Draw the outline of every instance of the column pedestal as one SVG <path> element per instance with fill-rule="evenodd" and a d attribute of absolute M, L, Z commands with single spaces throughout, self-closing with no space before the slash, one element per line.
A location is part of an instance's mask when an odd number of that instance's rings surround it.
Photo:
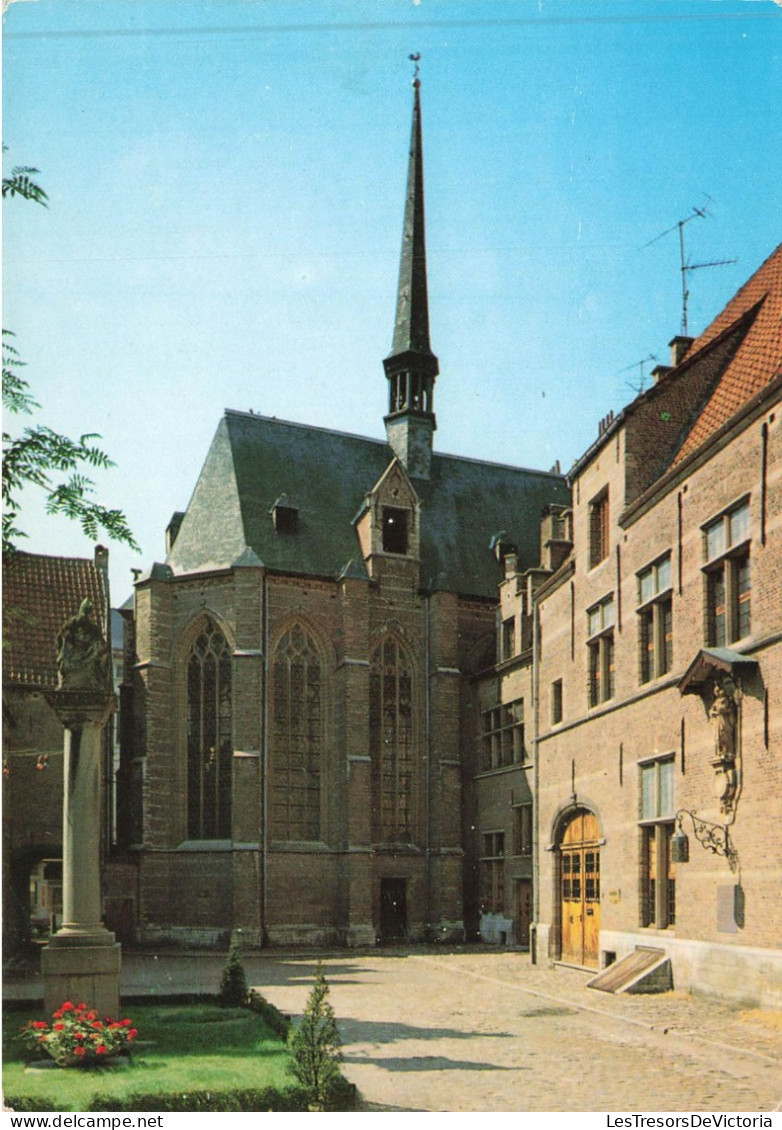
<path fill-rule="evenodd" d="M 100 1017 L 118 1017 L 121 949 L 114 936 L 102 923 L 100 869 L 101 827 L 101 766 L 104 727 L 113 707 L 113 700 L 93 691 L 59 690 L 48 698 L 64 727 L 63 868 L 63 925 L 41 953 L 45 1009 L 50 1015 L 69 999 L 73 1004 L 84 1003 L 97 1010 Z"/>

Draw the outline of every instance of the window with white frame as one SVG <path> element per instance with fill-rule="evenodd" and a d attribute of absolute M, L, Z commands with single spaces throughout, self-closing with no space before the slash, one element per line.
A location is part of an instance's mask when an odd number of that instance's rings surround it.
<path fill-rule="evenodd" d="M 673 664 L 673 645 L 671 559 L 669 554 L 638 573 L 639 674 L 641 683 L 646 683 L 670 671 Z"/>
<path fill-rule="evenodd" d="M 751 628 L 750 516 L 749 498 L 744 500 L 723 513 L 703 527 L 706 628 L 706 645 L 717 647 L 732 643 L 749 635 Z"/>
<path fill-rule="evenodd" d="M 643 762 L 640 767 L 641 899 L 641 926 L 663 929 L 674 925 L 676 916 L 675 895 L 675 872 L 671 854 L 671 844 L 675 817 L 674 786 L 675 758 L 671 756 Z"/>
<path fill-rule="evenodd" d="M 587 611 L 588 657 L 588 697 L 590 706 L 595 706 L 612 698 L 614 693 L 614 601 L 612 594 Z"/>

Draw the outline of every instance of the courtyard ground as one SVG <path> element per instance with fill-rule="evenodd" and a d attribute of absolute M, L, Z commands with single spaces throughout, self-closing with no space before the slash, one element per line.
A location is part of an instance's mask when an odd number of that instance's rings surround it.
<path fill-rule="evenodd" d="M 533 966 L 524 953 L 482 950 L 381 950 L 332 953 L 321 957 L 343 1041 L 345 1075 L 360 1088 L 366 1111 L 459 1111 L 766 1112 L 782 1109 L 782 1017 L 779 1013 L 752 1011 L 674 992 L 650 996 L 613 996 L 585 988 L 590 975 L 568 967 Z M 122 987 L 124 996 L 152 996 L 188 992 L 215 993 L 224 961 L 223 956 L 125 953 Z M 249 982 L 285 1013 L 302 1014 L 318 956 L 267 952 L 244 958 Z M 6 978 L 5 997 L 35 997 L 37 978 Z"/>

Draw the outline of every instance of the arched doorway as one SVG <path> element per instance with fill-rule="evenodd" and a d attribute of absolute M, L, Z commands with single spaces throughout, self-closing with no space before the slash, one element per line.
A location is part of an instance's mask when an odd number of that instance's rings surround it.
<path fill-rule="evenodd" d="M 564 822 L 559 843 L 559 891 L 561 934 L 560 956 L 562 961 L 597 969 L 599 961 L 600 899 L 600 832 L 596 815 L 585 809 L 578 809 Z"/>

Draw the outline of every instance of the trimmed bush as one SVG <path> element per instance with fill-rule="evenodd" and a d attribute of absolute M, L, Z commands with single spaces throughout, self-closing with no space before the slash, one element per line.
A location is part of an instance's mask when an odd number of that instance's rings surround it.
<path fill-rule="evenodd" d="M 283 1042 L 287 1041 L 290 1032 L 291 1022 L 289 1018 L 283 1014 L 259 992 L 253 989 L 248 994 L 248 1007 L 255 1013 L 259 1015 L 272 1030 Z"/>
<path fill-rule="evenodd" d="M 237 944 L 232 944 L 222 974 L 219 992 L 219 1000 L 222 1006 L 233 1007 L 242 1006 L 246 1004 L 248 996 L 248 985 L 245 971 L 242 963 L 240 950 Z"/>

